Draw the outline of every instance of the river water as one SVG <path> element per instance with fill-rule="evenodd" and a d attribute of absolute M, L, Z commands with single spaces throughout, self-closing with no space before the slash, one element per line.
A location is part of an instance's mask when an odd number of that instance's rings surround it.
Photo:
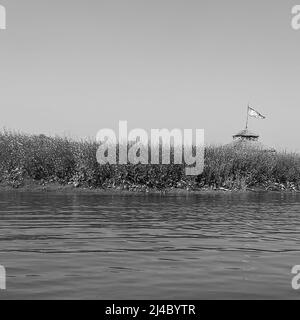
<path fill-rule="evenodd" d="M 7 290 L 0 290 L 0 299 L 251 299 L 300 299 L 300 291 L 294 290 L 291 285 L 292 277 L 291 270 L 294 265 L 300 265 L 300 194 L 268 193 L 213 193 L 181 195 L 163 195 L 77 194 L 10 192 L 1 192 L 0 197 L 0 264 L 6 268 L 7 277 L 6 282 Z"/>

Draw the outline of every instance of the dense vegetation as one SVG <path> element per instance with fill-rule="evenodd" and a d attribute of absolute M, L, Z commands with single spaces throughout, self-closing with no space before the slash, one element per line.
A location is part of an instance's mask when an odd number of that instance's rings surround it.
<path fill-rule="evenodd" d="M 50 183 L 58 183 L 64 185 L 72 185 L 76 187 L 93 188 L 111 188 L 137 191 L 160 190 L 180 188 L 189 190 L 200 189 L 218 189 L 245 190 L 249 188 L 262 188 L 266 190 L 300 190 L 300 156 L 296 154 L 263 152 L 251 149 L 237 149 L 231 146 L 210 146 L 205 148 L 205 168 L 203 173 L 196 177 L 185 176 L 184 165 L 107 165 L 101 166 L 97 163 L 96 156 L 97 144 L 92 141 L 75 141 L 65 138 L 57 137 L 53 138 L 42 135 L 29 135 L 7 132 L 1 132 L 0 137 L 0 179 L 1 185 L 7 185 L 17 188 L 25 185 L 27 181 L 35 181 L 42 185 Z"/>

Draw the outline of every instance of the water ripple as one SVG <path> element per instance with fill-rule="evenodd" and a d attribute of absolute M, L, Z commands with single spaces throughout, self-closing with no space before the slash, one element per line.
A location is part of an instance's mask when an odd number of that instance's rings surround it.
<path fill-rule="evenodd" d="M 238 292 L 240 297 L 270 298 L 295 297 L 290 288 L 290 270 L 293 265 L 299 264 L 300 238 L 300 194 L 265 193 L 207 194 L 183 196 L 177 195 L 141 195 L 133 196 L 111 195 L 66 195 L 53 193 L 13 193 L 5 192 L 0 194 L 0 263 L 7 266 L 10 288 L 6 297 L 29 297 L 26 288 L 30 284 L 32 297 L 77 297 L 77 288 L 85 298 L 165 298 L 214 298 L 235 297 Z"/>

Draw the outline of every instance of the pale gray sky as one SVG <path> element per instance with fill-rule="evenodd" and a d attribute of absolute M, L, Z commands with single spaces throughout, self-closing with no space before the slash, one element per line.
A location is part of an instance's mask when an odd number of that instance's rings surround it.
<path fill-rule="evenodd" d="M 225 143 L 231 141 L 231 136 L 244 127 L 248 100 L 259 111 L 267 116 L 266 120 L 250 120 L 250 128 L 260 133 L 263 143 L 300 152 L 299 134 L 300 104 L 300 32 L 291 29 L 291 9 L 298 1 L 280 0 L 126 0 L 89 0 L 85 1 L 69 0 L 0 0 L 7 10 L 7 30 L 0 32 L 0 102 L 1 108 L 0 127 L 34 133 L 58 134 L 76 137 L 94 137 L 99 129 L 106 127 L 116 128 L 119 120 L 128 120 L 130 128 L 205 128 L 207 143 Z"/>

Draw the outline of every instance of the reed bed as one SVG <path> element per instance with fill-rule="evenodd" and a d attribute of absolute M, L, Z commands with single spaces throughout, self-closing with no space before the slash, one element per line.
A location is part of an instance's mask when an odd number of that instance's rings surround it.
<path fill-rule="evenodd" d="M 137 191 L 180 189 L 193 190 L 219 189 L 224 190 L 243 190 L 259 188 L 265 190 L 287 190 L 300 191 L 300 155 L 285 152 L 274 153 L 245 148 L 239 149 L 232 146 L 209 146 L 205 148 L 205 166 L 202 174 L 194 177 L 185 176 L 185 166 L 172 164 L 166 165 L 98 165 L 96 157 L 97 143 L 92 141 L 76 141 L 71 139 L 59 137 L 48 137 L 44 135 L 30 135 L 5 131 L 0 134 L 0 183 L 17 188 L 21 187 L 29 181 L 34 181 L 42 185 L 46 185 L 50 183 L 57 183 L 63 185 L 71 185 L 75 187 L 113 189 Z"/>

